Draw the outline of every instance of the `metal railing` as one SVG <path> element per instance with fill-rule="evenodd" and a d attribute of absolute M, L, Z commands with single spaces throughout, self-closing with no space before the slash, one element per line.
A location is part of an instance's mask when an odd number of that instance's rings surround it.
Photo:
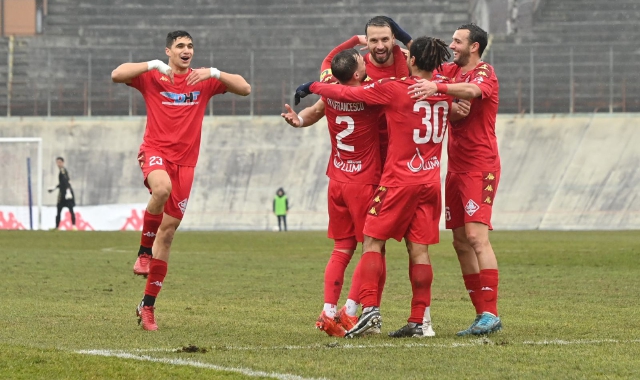
<path fill-rule="evenodd" d="M 636 112 L 640 112 L 640 87 L 628 46 L 601 45 L 559 46 L 532 45 L 493 45 L 485 55 L 485 60 L 493 65 L 500 81 L 500 113 Z M 166 58 L 163 50 L 149 49 L 122 53 L 119 49 L 45 49 L 27 55 L 8 48 L 6 68 L 0 67 L 0 82 L 6 82 L 6 86 L 0 85 L 0 113 L 9 116 L 133 116 L 146 114 L 144 102 L 139 92 L 125 85 L 112 83 L 110 76 L 112 70 L 122 63 Z M 294 89 L 298 84 L 318 78 L 319 66 L 326 52 L 313 49 L 259 49 L 249 50 L 232 49 L 222 52 L 196 52 L 193 67 L 217 67 L 223 71 L 240 74 L 252 85 L 252 94 L 246 98 L 230 94 L 214 97 L 207 110 L 207 115 L 243 115 L 256 116 L 280 114 L 284 103 L 291 103 Z M 313 103 L 317 97 L 304 98 L 303 106 Z"/>

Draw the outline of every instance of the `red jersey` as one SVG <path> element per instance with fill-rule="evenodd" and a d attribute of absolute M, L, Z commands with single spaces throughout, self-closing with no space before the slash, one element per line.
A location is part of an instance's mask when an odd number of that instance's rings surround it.
<path fill-rule="evenodd" d="M 376 80 L 393 77 L 398 78 L 409 77 L 409 72 L 407 64 L 406 57 L 398 45 L 394 45 L 392 52 L 394 59 L 394 64 L 389 66 L 377 66 L 372 63 L 371 53 L 367 53 L 364 58 L 368 80 L 376 81 Z"/>
<path fill-rule="evenodd" d="M 332 148 L 332 152 L 329 161 L 326 174 L 331 179 L 344 182 L 378 185 L 382 169 L 380 154 L 379 129 L 384 119 L 381 107 L 368 105 L 362 102 L 345 102 L 323 97 L 322 99 L 325 104 L 325 115 L 327 119 Z"/>
<path fill-rule="evenodd" d="M 186 79 L 192 68 L 187 74 L 174 74 L 174 85 L 170 82 L 169 78 L 156 70 L 146 72 L 133 79 L 129 85 L 140 91 L 146 103 L 147 115 L 146 129 L 141 147 L 153 149 L 164 155 L 165 160 L 183 166 L 195 166 L 198 159 L 201 137 L 202 123 L 208 102 L 212 96 L 226 92 L 226 86 L 216 79 L 205 80 L 191 86 L 186 85 Z"/>
<path fill-rule="evenodd" d="M 452 83 L 459 83 L 463 82 L 476 84 L 480 88 L 482 93 L 481 98 L 471 99 L 471 107 L 469 115 L 459 121 L 451 122 L 448 144 L 448 171 L 457 173 L 479 171 L 492 171 L 499 170 L 501 166 L 495 129 L 495 125 L 499 102 L 499 83 L 492 66 L 481 61 L 473 70 L 463 74 L 459 66 L 454 63 L 444 63 L 439 76 L 447 77 Z"/>
<path fill-rule="evenodd" d="M 451 107 L 452 98 L 447 95 L 435 95 L 424 101 L 417 102 L 408 95 L 408 87 L 416 82 L 416 77 L 380 80 L 361 87 L 354 87 L 316 83 L 311 85 L 311 92 L 333 99 L 352 102 L 360 101 L 372 105 L 383 105 L 389 132 L 389 145 L 387 158 L 380 183 L 384 186 L 393 187 L 440 182 L 440 161 L 442 149 L 442 141 L 446 133 L 449 111 Z"/>

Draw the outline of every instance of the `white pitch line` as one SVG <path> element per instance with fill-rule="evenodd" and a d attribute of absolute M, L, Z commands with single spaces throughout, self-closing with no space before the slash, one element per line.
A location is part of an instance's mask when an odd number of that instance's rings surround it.
<path fill-rule="evenodd" d="M 384 343 L 376 344 L 359 344 L 347 343 L 343 344 L 336 341 L 331 343 L 302 346 L 287 345 L 283 346 L 215 346 L 210 349 L 213 351 L 219 350 L 230 351 L 251 351 L 274 350 L 306 350 L 329 349 L 359 349 L 392 348 L 420 348 L 424 347 L 437 348 L 454 348 L 501 344 L 495 342 L 486 337 L 469 340 L 465 342 L 441 343 L 420 343 L 416 342 L 401 344 Z M 560 340 L 526 341 L 518 343 L 524 345 L 589 345 L 615 343 L 629 344 L 630 343 L 640 343 L 640 340 L 625 340 L 604 339 L 600 340 L 572 340 L 574 341 Z M 131 352 L 179 352 L 178 348 L 172 349 L 135 349 L 129 351 Z M 514 345 L 519 344 L 509 342 L 508 345 Z"/>
<path fill-rule="evenodd" d="M 79 350 L 75 353 L 81 354 L 98 356 L 115 357 L 143 361 L 157 362 L 172 365 L 187 366 L 239 373 L 249 376 L 256 377 L 267 377 L 282 380 L 328 380 L 325 378 L 307 378 L 290 374 L 271 373 L 243 368 L 227 367 L 185 359 L 157 358 L 144 355 L 136 355 L 125 351 L 103 350 Z"/>

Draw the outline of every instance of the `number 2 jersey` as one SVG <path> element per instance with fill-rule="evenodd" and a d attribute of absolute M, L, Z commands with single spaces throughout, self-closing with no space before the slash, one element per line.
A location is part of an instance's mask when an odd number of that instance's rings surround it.
<path fill-rule="evenodd" d="M 185 74 L 174 74 L 174 85 L 167 76 L 155 70 L 148 71 L 133 79 L 129 85 L 137 89 L 142 94 L 146 104 L 147 114 L 147 120 L 146 127 L 141 148 L 149 148 L 162 154 L 164 159 L 175 164 L 185 166 L 196 166 L 199 154 L 201 138 L 202 123 L 208 102 L 212 96 L 226 92 L 227 88 L 223 83 L 215 79 L 204 80 L 194 85 L 187 85 L 186 79 L 192 69 Z"/>
<path fill-rule="evenodd" d="M 408 93 L 408 87 L 416 82 L 417 76 L 408 78 L 379 80 L 361 87 L 354 87 L 316 83 L 312 84 L 311 91 L 324 97 L 344 102 L 362 102 L 369 105 L 382 105 L 388 128 L 389 138 L 388 152 L 380 185 L 392 187 L 440 182 L 440 161 L 442 150 L 442 143 L 448 124 L 448 115 L 451 108 L 452 96 L 436 94 L 425 101 L 416 102 Z"/>

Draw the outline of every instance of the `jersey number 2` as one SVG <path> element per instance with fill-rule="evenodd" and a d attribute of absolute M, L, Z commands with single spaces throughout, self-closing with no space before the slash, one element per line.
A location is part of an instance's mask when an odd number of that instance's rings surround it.
<path fill-rule="evenodd" d="M 336 135 L 337 147 L 339 149 L 351 152 L 354 152 L 354 145 L 349 145 L 342 143 L 342 139 L 348 136 L 353 133 L 355 128 L 354 121 L 350 116 L 336 116 L 336 124 L 346 123 L 348 127 Z"/>

